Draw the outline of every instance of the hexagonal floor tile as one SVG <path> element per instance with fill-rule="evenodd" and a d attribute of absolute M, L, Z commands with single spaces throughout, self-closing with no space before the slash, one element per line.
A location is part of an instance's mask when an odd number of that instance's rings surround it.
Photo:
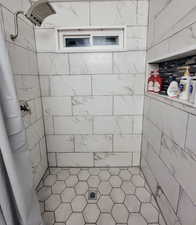
<path fill-rule="evenodd" d="M 107 213 L 111 212 L 113 206 L 113 202 L 109 196 L 101 196 L 98 202 L 98 205 L 102 213 L 103 212 L 109 212 Z"/>
<path fill-rule="evenodd" d="M 75 193 L 74 189 L 72 188 L 67 188 L 62 192 L 61 197 L 63 201 L 63 202 L 68 203 L 72 201 L 76 194 Z"/>
<path fill-rule="evenodd" d="M 69 171 L 71 175 L 76 175 L 80 172 L 80 168 L 70 168 Z"/>
<path fill-rule="evenodd" d="M 49 177 L 48 175 L 44 181 L 44 185 L 47 186 L 52 186 L 56 181 L 56 175 L 49 175 Z"/>
<path fill-rule="evenodd" d="M 144 188 L 137 188 L 136 191 L 136 195 L 141 202 L 150 202 L 151 198 L 151 194 Z"/>
<path fill-rule="evenodd" d="M 114 220 L 110 214 L 104 214 L 106 213 L 102 214 L 101 214 L 98 220 L 97 225 L 115 225 L 115 221 Z"/>
<path fill-rule="evenodd" d="M 98 187 L 100 181 L 98 177 L 99 176 L 90 176 L 88 180 L 88 183 L 89 187 L 94 187 L 92 188 Z"/>
<path fill-rule="evenodd" d="M 118 168 L 110 168 L 109 171 L 110 174 L 113 175 L 118 175 L 120 173 L 120 169 Z"/>
<path fill-rule="evenodd" d="M 136 195 L 128 195 L 125 197 L 125 201 L 124 203 L 129 211 L 129 212 L 133 213 L 134 211 L 135 213 L 139 212 L 140 208 L 140 201 L 134 196 Z"/>
<path fill-rule="evenodd" d="M 53 193 L 51 191 L 51 187 L 43 187 L 38 191 L 37 195 L 38 193 L 38 198 L 40 201 L 44 201 L 49 198 L 49 196 Z"/>
<path fill-rule="evenodd" d="M 61 199 L 60 201 L 60 196 L 56 194 L 54 194 L 50 196 L 45 202 L 45 207 L 46 211 L 53 211 L 59 206 Z"/>
<path fill-rule="evenodd" d="M 121 187 L 125 193 L 126 194 L 134 194 L 135 192 L 135 186 L 129 181 L 124 181 Z"/>
<path fill-rule="evenodd" d="M 112 210 L 112 214 L 114 218 L 117 223 L 127 223 L 128 217 L 129 213 L 128 215 L 128 211 L 126 207 L 122 204 L 115 204 Z"/>
<path fill-rule="evenodd" d="M 137 187 L 144 187 L 144 183 L 145 184 L 144 178 L 143 178 L 139 175 L 133 175 L 132 179 L 132 183 Z"/>
<path fill-rule="evenodd" d="M 130 214 L 128 222 L 128 225 L 147 225 L 147 224 L 143 217 L 139 214 Z"/>
<path fill-rule="evenodd" d="M 119 176 L 111 176 L 109 182 L 110 180 L 111 185 L 114 187 L 120 187 L 122 183 L 121 178 L 120 180 Z"/>
<path fill-rule="evenodd" d="M 122 180 L 127 181 L 131 179 L 131 175 L 128 170 L 121 170 L 119 176 L 120 176 Z"/>
<path fill-rule="evenodd" d="M 81 181 L 85 181 L 89 178 L 90 174 L 89 174 L 88 170 L 81 170 L 78 175 L 79 180 Z"/>
<path fill-rule="evenodd" d="M 125 195 L 123 191 L 119 188 L 113 188 L 111 193 L 111 197 L 114 203 L 122 203 L 124 201 L 125 197 Z"/>
<path fill-rule="evenodd" d="M 107 181 L 110 177 L 110 175 L 108 171 L 106 170 L 104 170 L 99 173 L 99 178 L 103 181 Z"/>
<path fill-rule="evenodd" d="M 67 187 L 73 187 L 78 183 L 78 179 L 77 176 L 73 175 L 71 176 L 70 176 L 66 179 L 65 183 L 66 182 Z"/>
<path fill-rule="evenodd" d="M 89 171 L 90 174 L 93 175 L 98 175 L 100 171 L 100 169 L 98 168 L 90 168 Z"/>
<path fill-rule="evenodd" d="M 65 222 L 68 218 L 72 212 L 72 210 L 70 204 L 63 203 L 61 204 L 60 204 L 58 208 L 55 210 L 55 214 L 56 222 Z"/>
<path fill-rule="evenodd" d="M 158 221 L 158 212 L 151 203 L 142 203 L 141 209 L 141 213 L 148 223 L 157 223 Z"/>
<path fill-rule="evenodd" d="M 100 211 L 96 204 L 88 204 L 83 212 L 83 215 L 86 223 L 96 223 L 96 222 L 99 216 L 100 212 Z"/>
<path fill-rule="evenodd" d="M 67 170 L 62 170 L 58 172 L 57 175 L 57 180 L 64 180 L 62 181 L 66 180 L 69 176 L 69 171 Z"/>
<path fill-rule="evenodd" d="M 112 188 L 111 184 L 109 182 L 105 181 L 103 181 L 103 183 L 102 181 L 98 187 L 99 190 L 101 195 L 107 195 L 111 192 Z"/>
<path fill-rule="evenodd" d="M 83 210 L 85 207 L 87 203 L 87 202 L 84 196 L 76 196 L 76 199 L 75 197 L 71 204 L 72 206 L 73 211 L 75 212 L 79 212 L 83 211 Z"/>
<path fill-rule="evenodd" d="M 139 174 L 140 172 L 140 168 L 138 167 L 132 167 L 128 168 L 129 172 L 133 175 Z"/>
<path fill-rule="evenodd" d="M 60 194 L 65 188 L 66 187 L 64 181 L 56 181 L 56 182 L 52 187 L 52 192 L 56 194 Z"/>
<path fill-rule="evenodd" d="M 88 188 L 88 186 L 86 182 L 80 181 L 75 187 L 76 193 L 79 195 L 83 195 L 87 192 Z"/>
<path fill-rule="evenodd" d="M 44 223 L 48 225 L 53 225 L 55 221 L 54 214 L 53 212 L 46 212 L 42 215 Z"/>
<path fill-rule="evenodd" d="M 68 220 L 67 219 L 66 225 L 84 225 L 85 224 L 84 219 L 81 213 L 72 213 Z"/>

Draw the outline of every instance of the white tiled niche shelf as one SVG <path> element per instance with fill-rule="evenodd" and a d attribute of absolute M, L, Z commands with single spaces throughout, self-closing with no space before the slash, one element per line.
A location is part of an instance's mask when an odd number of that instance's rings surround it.
<path fill-rule="evenodd" d="M 181 66 L 187 66 L 191 65 L 190 70 L 190 72 L 192 72 L 196 74 L 196 52 L 192 50 L 191 50 L 187 52 L 182 52 L 178 54 L 174 54 L 168 55 L 163 58 L 153 60 L 148 62 L 147 67 L 147 76 L 146 83 L 147 81 L 151 71 L 156 69 L 160 69 L 161 65 L 163 65 L 163 63 L 168 63 L 168 65 L 175 64 L 176 67 Z M 146 90 L 145 95 L 149 96 L 153 98 L 166 103 L 182 110 L 196 115 L 196 105 L 191 103 L 191 102 L 180 100 L 182 99 L 176 98 L 172 98 L 166 95 L 150 92 L 148 92 L 146 87 Z M 172 72 L 171 68 L 168 68 L 169 72 L 167 72 L 172 74 Z"/>

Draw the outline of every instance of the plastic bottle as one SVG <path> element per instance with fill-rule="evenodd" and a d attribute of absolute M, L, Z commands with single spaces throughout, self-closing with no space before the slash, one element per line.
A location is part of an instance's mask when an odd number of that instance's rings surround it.
<path fill-rule="evenodd" d="M 190 93 L 189 102 L 195 105 L 196 105 L 196 76 L 194 76 L 191 78 Z"/>
<path fill-rule="evenodd" d="M 150 71 L 152 72 L 149 74 L 151 74 L 149 78 L 148 77 L 147 90 L 149 92 L 154 92 L 154 71 Z"/>
<path fill-rule="evenodd" d="M 186 68 L 186 71 L 183 77 L 181 77 L 180 82 L 179 89 L 180 87 L 180 92 L 179 99 L 186 101 L 188 101 L 189 100 L 190 92 L 191 79 L 188 65 Z"/>
<path fill-rule="evenodd" d="M 163 79 L 161 77 L 159 73 L 159 70 L 156 70 L 154 73 L 154 91 L 155 93 L 159 93 L 161 91 Z"/>
<path fill-rule="evenodd" d="M 178 82 L 177 82 L 175 77 L 173 77 L 171 82 L 170 83 L 168 88 L 167 91 L 168 96 L 172 98 L 177 98 L 178 97 L 180 92 Z"/>

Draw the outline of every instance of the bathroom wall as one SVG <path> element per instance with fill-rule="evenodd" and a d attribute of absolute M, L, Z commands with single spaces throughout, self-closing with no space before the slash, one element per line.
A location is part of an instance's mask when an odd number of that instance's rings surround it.
<path fill-rule="evenodd" d="M 145 98 L 144 111 L 143 136 L 142 147 L 142 156 L 141 165 L 146 178 L 154 194 L 156 194 L 157 185 L 161 186 L 162 192 L 158 193 L 157 200 L 168 225 L 196 225 L 196 181 L 195 177 L 196 165 L 196 143 L 195 139 L 196 125 L 196 109 L 152 94 L 146 94 Z M 150 0 L 149 19 L 148 45 L 147 54 L 147 61 L 159 58 L 163 58 L 169 54 L 173 54 L 182 50 L 192 48 L 196 42 L 196 2 L 192 0 L 187 1 L 177 0 Z"/>
<path fill-rule="evenodd" d="M 41 29 L 36 29 L 36 39 L 38 51 L 39 71 L 41 78 L 41 87 L 45 118 L 48 151 L 50 166 L 102 167 L 109 166 L 124 166 L 139 165 L 140 157 L 143 103 L 145 63 L 146 37 L 147 23 L 148 1 L 87 1 L 64 1 L 58 2 L 52 1 L 57 14 L 47 18 Z M 56 37 L 55 28 L 60 27 L 117 26 L 120 25 L 127 25 L 128 30 L 126 38 L 128 43 L 126 51 L 118 52 L 93 52 L 71 53 L 61 53 L 56 51 Z"/>
<path fill-rule="evenodd" d="M 19 10 L 23 10 L 27 9 L 30 5 L 29 0 L 0 0 L 0 24 L 2 25 L 5 35 L 7 45 L 14 75 L 15 82 L 18 99 L 27 101 L 31 109 L 31 114 L 28 114 L 23 117 L 25 125 L 27 138 L 27 143 L 31 158 L 33 173 L 34 185 L 36 186 L 39 182 L 45 171 L 47 167 L 47 160 L 43 121 L 42 115 L 42 111 L 40 93 L 40 87 L 39 82 L 37 61 L 36 52 L 35 38 L 33 26 L 23 17 L 21 16 L 19 20 L 19 36 L 17 40 L 13 42 L 10 40 L 9 35 L 14 32 L 14 18 L 13 14 Z"/>

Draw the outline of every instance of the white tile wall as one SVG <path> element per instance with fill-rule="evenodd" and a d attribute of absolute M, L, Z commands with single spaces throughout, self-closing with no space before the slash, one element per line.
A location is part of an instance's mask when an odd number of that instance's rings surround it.
<path fill-rule="evenodd" d="M 51 77 L 50 83 L 51 91 L 51 95 L 54 96 L 66 96 L 85 95 L 91 95 L 91 77 L 89 76 L 84 76 L 80 75 L 78 76 L 55 76 Z"/>
<path fill-rule="evenodd" d="M 94 120 L 94 133 L 97 134 L 132 134 L 133 132 L 133 118 L 130 116 L 102 116 L 100 117 L 95 117 Z"/>
<path fill-rule="evenodd" d="M 79 116 L 77 117 L 54 117 L 54 130 L 55 134 L 88 134 L 92 133 L 92 118 L 90 117 L 83 117 Z"/>
<path fill-rule="evenodd" d="M 70 73 L 73 74 L 103 74 L 112 73 L 112 54 L 110 53 L 72 53 L 74 54 L 70 54 Z"/>
<path fill-rule="evenodd" d="M 141 94 L 141 96 L 144 92 L 144 76 L 142 75 L 105 75 L 103 76 L 95 75 L 92 78 L 93 95 L 128 95 Z"/>
<path fill-rule="evenodd" d="M 75 138 L 75 151 L 78 152 L 111 152 L 112 150 L 112 135 L 76 135 Z"/>
<path fill-rule="evenodd" d="M 113 101 L 112 96 L 90 96 L 86 97 L 74 97 L 72 98 L 73 114 L 76 115 L 111 115 L 113 106 L 112 105 Z"/>
<path fill-rule="evenodd" d="M 69 72 L 68 55 L 66 54 L 56 53 L 38 53 L 38 57 L 39 73 L 43 75 L 45 74 L 48 75 L 68 74 Z"/>
<path fill-rule="evenodd" d="M 57 166 L 62 167 L 92 167 L 93 165 L 93 153 L 60 153 L 58 154 L 57 155 Z"/>
<path fill-rule="evenodd" d="M 47 136 L 47 142 L 49 154 L 49 162 L 51 166 L 122 166 L 139 165 L 140 161 L 140 154 L 142 125 L 143 103 L 145 72 L 145 60 L 146 38 L 147 29 L 146 22 L 148 0 L 140 4 L 137 0 L 110 1 L 106 1 L 96 1 L 52 2 L 58 14 L 47 18 L 44 23 L 41 29 L 36 29 L 36 38 L 38 51 L 38 55 L 41 90 L 43 100 L 45 119 L 45 128 Z M 103 51 L 73 52 L 65 53 L 57 51 L 55 29 L 61 27 L 85 27 L 87 26 L 127 26 L 125 36 L 127 45 L 125 51 Z M 68 140 L 71 136 L 71 142 Z M 97 160 L 100 156 L 101 160 Z M 81 163 L 79 159 L 81 156 Z"/>

